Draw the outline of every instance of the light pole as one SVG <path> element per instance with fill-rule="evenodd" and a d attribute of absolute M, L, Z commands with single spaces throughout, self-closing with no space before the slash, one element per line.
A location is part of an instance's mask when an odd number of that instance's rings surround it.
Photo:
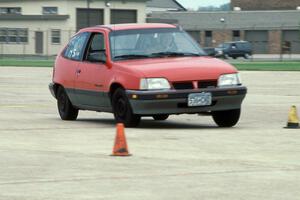
<path fill-rule="evenodd" d="M 90 4 L 91 0 L 87 0 L 87 26 L 90 27 Z"/>

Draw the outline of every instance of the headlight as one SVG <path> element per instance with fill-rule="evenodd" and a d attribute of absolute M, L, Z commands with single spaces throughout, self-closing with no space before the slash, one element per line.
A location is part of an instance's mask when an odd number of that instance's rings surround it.
<path fill-rule="evenodd" d="M 232 86 L 241 85 L 241 81 L 240 77 L 238 73 L 234 73 L 236 74 L 228 74 L 222 75 L 219 77 L 218 84 L 219 87 L 228 86 Z"/>
<path fill-rule="evenodd" d="M 146 79 L 141 79 L 140 84 L 140 89 L 143 90 L 154 90 L 169 89 L 171 88 L 169 82 L 164 78 L 144 78 Z"/>

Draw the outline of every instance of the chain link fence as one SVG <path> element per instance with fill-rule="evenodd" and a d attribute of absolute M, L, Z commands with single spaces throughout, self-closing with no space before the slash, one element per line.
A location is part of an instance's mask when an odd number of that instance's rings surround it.
<path fill-rule="evenodd" d="M 300 30 L 267 30 L 263 31 L 259 30 L 226 30 L 224 27 L 224 30 L 212 30 L 208 31 L 202 30 L 185 30 L 203 47 L 207 47 L 214 48 L 223 43 L 236 40 L 244 40 L 249 41 L 252 45 L 254 54 L 249 61 L 262 60 L 300 60 Z M 57 54 L 68 42 L 72 36 L 76 33 L 75 29 L 63 30 L 56 29 L 42 30 L 18 29 L 0 28 L 0 59 L 35 60 L 54 60 Z"/>

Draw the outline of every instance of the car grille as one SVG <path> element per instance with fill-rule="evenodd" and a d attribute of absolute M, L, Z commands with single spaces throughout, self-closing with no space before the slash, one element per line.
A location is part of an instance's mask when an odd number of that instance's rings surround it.
<path fill-rule="evenodd" d="M 174 89 L 179 90 L 183 90 L 194 89 L 193 83 L 192 81 L 190 82 L 174 82 L 173 85 Z M 201 89 L 209 88 L 213 87 L 217 87 L 217 81 L 215 80 L 204 80 L 202 81 L 198 81 L 198 88 Z"/>
<path fill-rule="evenodd" d="M 192 89 L 193 89 L 193 83 L 191 82 L 180 82 L 176 83 L 173 83 L 173 87 L 177 90 Z"/>
<path fill-rule="evenodd" d="M 198 84 L 198 88 L 201 89 L 209 88 L 213 87 L 217 87 L 217 81 L 215 80 L 211 80 L 213 81 L 199 81 Z"/>

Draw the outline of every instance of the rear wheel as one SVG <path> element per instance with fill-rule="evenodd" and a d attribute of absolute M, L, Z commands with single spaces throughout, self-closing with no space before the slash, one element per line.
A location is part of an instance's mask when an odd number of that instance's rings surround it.
<path fill-rule="evenodd" d="M 69 99 L 65 91 L 62 87 L 59 87 L 57 91 L 57 105 L 60 116 L 62 120 L 76 120 L 78 115 L 79 110 L 75 108 L 74 108 Z"/>
<path fill-rule="evenodd" d="M 137 127 L 140 122 L 141 117 L 139 115 L 135 115 L 133 112 L 126 94 L 124 90 L 122 88 L 118 88 L 114 93 L 112 97 L 112 101 L 113 111 L 115 119 L 118 123 L 122 123 L 127 127 Z"/>
<path fill-rule="evenodd" d="M 232 127 L 236 125 L 239 120 L 240 116 L 241 109 L 233 109 L 235 110 L 220 111 L 216 111 L 212 112 L 212 115 L 213 119 L 218 126 L 221 127 Z"/>
<path fill-rule="evenodd" d="M 159 121 L 163 121 L 168 119 L 169 115 L 165 114 L 166 115 L 162 114 L 159 114 L 161 115 L 154 115 L 153 118 L 154 120 Z"/>

